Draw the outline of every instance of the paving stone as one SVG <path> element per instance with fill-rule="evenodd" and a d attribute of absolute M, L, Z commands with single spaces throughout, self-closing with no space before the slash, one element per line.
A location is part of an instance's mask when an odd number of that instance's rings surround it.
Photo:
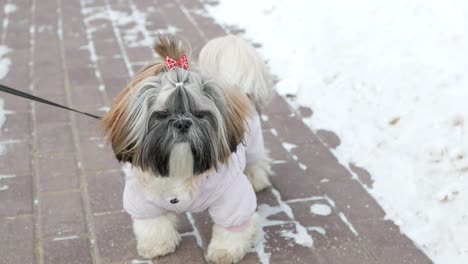
<path fill-rule="evenodd" d="M 71 132 L 70 123 L 50 123 L 43 125 L 39 124 L 37 130 L 37 137 L 41 140 L 38 140 L 37 145 L 37 149 L 40 154 L 50 153 L 65 152 L 69 152 L 74 150 L 73 140 L 73 136 Z"/>
<path fill-rule="evenodd" d="M 91 207 L 93 213 L 100 213 L 110 211 L 123 210 L 122 197 L 124 186 L 124 177 L 120 170 L 111 170 L 113 171 L 99 172 L 94 174 L 90 174 L 87 178 Z"/>
<path fill-rule="evenodd" d="M 112 58 L 116 56 L 121 56 L 121 51 L 118 45 L 115 40 L 111 41 L 98 41 L 94 43 L 97 55 L 101 58 Z"/>
<path fill-rule="evenodd" d="M 292 144 L 299 145 L 306 143 L 312 143 L 318 141 L 318 139 L 300 119 L 294 114 L 280 114 L 282 115 L 277 114 L 273 115 L 269 115 L 269 124 L 277 130 L 279 138 L 284 142 Z"/>
<path fill-rule="evenodd" d="M 207 248 L 211 239 L 211 235 L 213 223 L 210 216 L 209 215 L 208 211 L 204 211 L 204 212 L 192 214 L 193 218 L 194 218 L 195 224 L 201 237 L 202 241 L 203 248 Z"/>
<path fill-rule="evenodd" d="M 43 155 L 37 158 L 37 170 L 39 181 L 39 191 L 44 192 L 50 192 L 71 189 L 75 189 L 79 188 L 79 175 L 76 158 L 72 152 L 67 154 L 49 155 Z"/>
<path fill-rule="evenodd" d="M 5 175 L 31 175 L 32 173 L 31 162 L 32 158 L 30 145 L 28 141 L 22 140 L 12 140 L 8 139 L 6 140 L 1 140 L 0 145 L 2 145 L 1 150 L 2 155 L 0 157 L 0 172 Z"/>
<path fill-rule="evenodd" d="M 78 192 L 65 192 L 61 193 L 44 194 L 39 202 L 42 228 L 42 233 L 44 237 L 51 237 L 53 238 L 67 236 L 86 232 L 86 227 L 83 206 L 82 207 L 81 194 Z"/>
<path fill-rule="evenodd" d="M 257 211 L 261 216 L 263 212 L 262 210 L 264 206 L 273 207 L 278 207 L 280 206 L 278 202 L 276 197 L 275 197 L 270 189 L 263 191 L 259 193 L 257 193 Z M 282 210 L 275 214 L 271 214 L 266 218 L 269 220 L 285 221 L 289 221 L 292 219 Z"/>
<path fill-rule="evenodd" d="M 290 107 L 286 101 L 285 100 L 285 99 L 276 94 L 273 98 L 269 105 L 266 108 L 264 112 L 268 114 L 269 115 L 276 115 L 280 114 L 289 115 L 291 112 Z"/>
<path fill-rule="evenodd" d="M 148 46 L 150 47 L 142 47 L 128 48 L 127 47 L 126 52 L 131 62 L 143 62 L 147 63 L 153 60 L 153 53 L 152 47 Z"/>
<path fill-rule="evenodd" d="M 65 123 L 69 121 L 70 112 L 66 110 L 40 103 L 35 102 L 34 107 L 36 123 L 42 125 L 42 126 L 47 125 L 53 123 Z M 54 96 L 46 97 L 46 99 L 59 104 L 65 105 L 65 96 L 61 97 Z"/>
<path fill-rule="evenodd" d="M 96 241 L 100 256 L 105 263 L 135 259 L 141 259 L 136 252 L 136 243 L 132 229 L 131 217 L 125 213 L 115 213 L 113 214 L 108 214 L 94 217 L 96 233 Z"/>
<path fill-rule="evenodd" d="M 422 252 L 415 247 L 412 241 L 400 232 L 399 227 L 395 225 L 392 221 L 384 220 L 368 220 L 366 221 L 361 221 L 354 224 L 354 226 L 359 233 L 361 240 L 361 244 L 365 245 L 368 251 L 381 263 L 433 263 Z"/>
<path fill-rule="evenodd" d="M 90 67 L 91 62 L 90 57 L 90 53 L 88 49 L 81 49 L 78 47 L 73 46 L 71 47 L 65 47 L 65 56 L 66 60 L 69 79 L 74 81 L 71 81 L 71 87 L 84 83 L 79 78 L 79 76 L 75 76 L 75 71 L 84 71 L 80 73 L 85 75 L 90 74 L 86 69 Z M 84 81 L 89 82 L 92 84 L 93 79 Z M 88 75 L 92 78 L 96 75 Z M 81 70 L 77 70 L 81 68 Z"/>
<path fill-rule="evenodd" d="M 298 164 L 293 161 L 288 162 L 284 163 L 273 164 L 272 169 L 275 174 L 271 176 L 271 180 L 274 186 L 278 188 L 282 192 L 283 199 L 287 200 L 292 199 L 307 197 L 320 195 L 323 193 L 317 187 L 315 182 L 310 180 L 310 176 L 303 170 L 299 168 Z"/>
<path fill-rule="evenodd" d="M 0 175 L 0 217 L 9 216 L 13 216 L 25 214 L 33 214 L 33 184 L 31 176 Z"/>
<path fill-rule="evenodd" d="M 264 131 L 264 136 L 265 148 L 269 151 L 269 155 L 270 157 L 273 161 L 284 162 L 292 160 L 290 155 L 283 146 L 279 140 L 279 138 L 272 134 L 271 131 Z"/>
<path fill-rule="evenodd" d="M 329 263 L 352 264 L 372 264 L 377 263 L 375 259 L 373 259 L 365 249 L 361 246 L 353 242 L 349 242 L 340 246 L 326 249 L 319 249 L 317 253 L 319 257 L 323 263 Z"/>
<path fill-rule="evenodd" d="M 370 174 L 367 170 L 352 163 L 350 163 L 349 166 L 350 170 L 354 172 L 357 176 L 359 179 L 360 183 L 364 184 L 367 188 L 372 188 L 373 186 L 373 182 L 374 182 Z"/>
<path fill-rule="evenodd" d="M 311 248 L 306 247 L 297 245 L 289 238 L 284 233 L 289 232 L 295 233 L 296 232 L 295 228 L 293 224 L 284 224 L 286 225 L 266 227 L 263 229 L 266 231 L 267 235 L 268 244 L 265 249 L 266 253 L 271 253 L 270 259 L 270 263 L 298 263 L 309 264 L 320 263 L 316 257 L 313 253 Z"/>
<path fill-rule="evenodd" d="M 319 137 L 324 144 L 328 147 L 332 149 L 334 149 L 340 145 L 340 140 L 336 134 L 330 131 L 324 130 L 317 130 L 316 133 L 317 137 Z"/>
<path fill-rule="evenodd" d="M 376 257 L 379 263 L 386 264 L 400 263 L 403 264 L 431 264 L 433 263 L 424 253 L 417 249 L 413 247 L 385 247 L 380 250 L 378 255 Z"/>
<path fill-rule="evenodd" d="M 48 75 L 40 75 L 34 77 L 34 94 L 37 96 L 46 98 L 49 100 L 59 103 L 65 103 L 65 87 L 64 83 L 63 76 L 60 75 L 52 77 Z"/>
<path fill-rule="evenodd" d="M 56 240 L 49 240 L 43 242 L 43 247 L 44 263 L 48 263 L 52 264 L 57 263 L 78 264 L 87 263 L 92 263 L 92 259 L 90 253 L 90 246 L 87 238 L 81 238 L 77 236 L 70 236 L 62 239 Z"/>
<path fill-rule="evenodd" d="M 354 180 L 345 180 L 341 181 L 332 181 L 323 183 L 322 188 L 330 198 L 334 200 L 338 209 L 342 211 L 349 219 L 351 221 L 356 221 L 370 219 L 383 219 L 385 214 L 381 208 L 376 202 L 358 182 Z"/>
<path fill-rule="evenodd" d="M 3 99 L 4 103 L 4 109 L 6 110 L 13 111 L 16 113 L 27 113 L 31 111 L 30 106 L 31 102 L 28 100 L 15 96 L 3 93 L 1 97 Z M 20 86 L 15 82 L 17 81 L 14 81 L 10 83 L 5 79 L 6 80 L 2 80 L 2 84 L 12 87 L 15 87 Z M 23 91 L 29 91 L 24 88 Z"/>
<path fill-rule="evenodd" d="M 99 120 L 92 118 L 89 117 L 84 115 L 76 114 L 75 119 L 78 135 L 81 140 L 86 140 L 89 138 L 103 138 L 104 136 L 104 131 L 98 126 Z M 103 116 L 105 113 L 105 111 L 91 111 L 91 113 L 96 115 L 99 116 Z"/>
<path fill-rule="evenodd" d="M 126 77 L 120 76 L 116 77 L 115 76 L 111 77 L 104 77 L 103 79 L 106 89 L 106 91 L 108 95 L 111 102 L 112 103 L 113 102 L 115 97 L 125 88 L 128 83 L 129 79 Z"/>
<path fill-rule="evenodd" d="M 309 235 L 311 235 L 314 241 L 314 249 L 334 247 L 344 244 L 349 241 L 354 241 L 357 239 L 353 233 L 345 223 L 341 219 L 339 216 L 339 212 L 333 206 L 333 201 L 329 202 L 326 198 L 312 201 L 289 203 L 296 219 L 303 225 L 309 229 Z M 331 210 L 329 215 L 318 215 L 311 212 L 311 206 L 315 205 L 328 206 Z"/>
<path fill-rule="evenodd" d="M 319 142 L 315 142 L 301 145 L 291 150 L 291 154 L 297 156 L 299 161 L 307 166 L 306 174 L 310 176 L 310 180 L 315 182 L 317 185 L 321 185 L 322 180 L 326 179 L 330 181 L 334 181 L 347 180 L 352 178 L 351 174 L 346 168 L 342 166 L 328 149 Z"/>
<path fill-rule="evenodd" d="M 129 74 L 123 59 L 117 58 L 103 58 L 98 61 L 100 71 L 103 77 L 107 78 L 110 77 L 127 77 Z"/>
<path fill-rule="evenodd" d="M 116 159 L 111 147 L 107 144 L 103 138 L 95 138 L 91 137 L 89 138 L 81 138 L 80 141 L 81 148 L 84 168 L 91 171 L 96 170 L 98 171 L 103 170 L 109 170 L 119 168 L 120 166 Z"/>
<path fill-rule="evenodd" d="M 0 218 L 0 249 L 1 263 L 35 263 L 34 233 L 34 223 L 32 217 L 18 217 L 14 219 L 10 219 Z"/>
<path fill-rule="evenodd" d="M 99 85 L 94 84 L 90 85 L 89 83 L 84 85 L 77 85 L 71 88 L 71 93 L 73 105 L 76 108 L 81 111 L 90 112 L 94 112 L 99 108 L 104 106 L 104 102 L 103 100 L 101 91 L 99 91 Z"/>
<path fill-rule="evenodd" d="M 94 68 L 88 66 L 82 65 L 77 65 L 76 67 L 70 68 L 68 70 L 69 79 L 70 83 L 70 86 L 74 88 L 75 87 L 81 86 L 88 87 L 94 87 L 98 88 L 99 84 L 96 78 L 95 72 Z M 67 59 L 67 61 L 69 61 L 73 62 L 73 59 Z"/>
<path fill-rule="evenodd" d="M 194 237 L 184 237 L 175 252 L 166 256 L 154 259 L 153 263 L 158 264 L 189 263 L 207 263 L 204 258 L 203 250 L 198 246 Z"/>
<path fill-rule="evenodd" d="M 1 128 L 0 135 L 0 141 L 11 139 L 30 139 L 32 132 L 32 128 L 31 113 L 13 113 L 11 114 L 7 114 L 5 122 Z"/>
<path fill-rule="evenodd" d="M 188 219 L 187 215 L 185 214 L 180 214 L 182 215 L 178 215 L 178 228 L 177 228 L 180 234 L 191 232 L 193 232 L 193 228 L 192 225 Z"/>
<path fill-rule="evenodd" d="M 303 106 L 299 106 L 301 107 L 298 107 L 297 111 L 303 119 L 304 118 L 308 118 L 312 116 L 313 114 L 313 110 L 308 107 Z"/>

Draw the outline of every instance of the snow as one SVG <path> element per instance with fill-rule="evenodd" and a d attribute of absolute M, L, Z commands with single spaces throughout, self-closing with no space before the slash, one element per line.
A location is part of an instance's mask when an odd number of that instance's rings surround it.
<path fill-rule="evenodd" d="M 6 76 L 9 71 L 11 64 L 11 59 L 6 56 L 10 51 L 10 50 L 7 46 L 3 45 L 0 45 L 0 80 L 4 78 Z"/>
<path fill-rule="evenodd" d="M 403 233 L 407 235 L 437 263 L 468 263 L 468 174 L 468 143 L 467 139 L 468 97 L 468 51 L 468 37 L 466 33 L 468 2 L 453 0 L 376 1 L 366 0 L 351 1 L 339 0 L 322 1 L 276 0 L 221 0 L 219 5 L 205 7 L 218 22 L 246 29 L 245 37 L 263 45 L 260 50 L 268 60 L 272 71 L 279 77 L 278 92 L 286 96 L 293 107 L 309 106 L 315 113 L 304 121 L 314 130 L 323 129 L 333 131 L 340 137 L 341 143 L 333 152 L 345 167 L 352 163 L 369 170 L 374 183 L 370 191 L 386 212 L 386 217 L 399 225 Z"/>
<path fill-rule="evenodd" d="M 310 207 L 311 214 L 312 213 L 318 215 L 325 216 L 330 215 L 332 211 L 330 207 L 328 205 L 322 204 L 315 204 Z"/>
<path fill-rule="evenodd" d="M 8 3 L 4 5 L 4 12 L 5 14 L 9 14 L 15 12 L 17 10 L 17 6 L 13 4 L 9 3 Z"/>

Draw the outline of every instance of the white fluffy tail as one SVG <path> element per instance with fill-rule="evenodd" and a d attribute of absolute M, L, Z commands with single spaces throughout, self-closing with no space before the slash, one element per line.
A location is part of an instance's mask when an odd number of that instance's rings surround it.
<path fill-rule="evenodd" d="M 211 40 L 202 48 L 199 58 L 199 64 L 202 69 L 219 80 L 233 86 L 239 87 L 244 93 L 248 95 L 256 107 L 260 108 L 266 105 L 272 97 L 272 78 L 267 69 L 264 61 L 252 45 L 240 37 L 232 35 L 228 35 Z"/>

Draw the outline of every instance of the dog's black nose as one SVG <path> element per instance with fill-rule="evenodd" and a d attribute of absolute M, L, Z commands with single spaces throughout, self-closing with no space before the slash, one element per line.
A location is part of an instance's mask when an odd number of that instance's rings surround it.
<path fill-rule="evenodd" d="M 192 125 L 192 121 L 188 119 L 179 119 L 174 122 L 174 126 L 180 133 L 184 133 L 188 131 L 188 130 L 191 126 Z"/>
<path fill-rule="evenodd" d="M 170 203 L 175 204 L 179 202 L 180 201 L 176 198 L 173 199 L 172 200 L 171 198 Z"/>

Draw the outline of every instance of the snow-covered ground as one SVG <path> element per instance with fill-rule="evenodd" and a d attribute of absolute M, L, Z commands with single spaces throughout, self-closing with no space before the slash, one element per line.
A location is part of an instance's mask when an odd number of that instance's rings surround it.
<path fill-rule="evenodd" d="M 339 0 L 319 1 L 281 0 L 221 0 L 219 5 L 208 6 L 209 13 L 222 23 L 246 29 L 246 37 L 263 45 L 261 51 L 268 60 L 272 70 L 281 80 L 277 86 L 279 93 L 294 96 L 289 100 L 293 106 L 306 105 L 314 110 L 313 116 L 305 121 L 313 129 L 325 129 L 333 131 L 341 138 L 341 144 L 334 152 L 345 166 L 354 163 L 365 168 L 371 173 L 374 183 L 369 191 L 385 210 L 387 217 L 400 226 L 402 231 L 407 235 L 437 263 L 468 263 L 468 113 L 468 2 L 453 0 L 431 0 L 353 1 Z"/>

